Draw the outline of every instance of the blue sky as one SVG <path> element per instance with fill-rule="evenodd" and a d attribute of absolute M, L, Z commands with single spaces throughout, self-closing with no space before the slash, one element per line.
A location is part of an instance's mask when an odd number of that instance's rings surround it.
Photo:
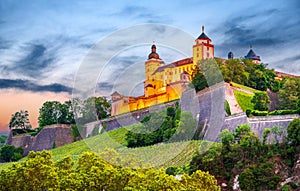
<path fill-rule="evenodd" d="M 298 74 L 300 69 L 299 65 L 300 19 L 298 15 L 300 5 L 299 1 L 266 1 L 262 2 L 257 0 L 247 1 L 151 1 L 63 1 L 59 0 L 49 1 L 43 1 L 35 0 L 23 1 L 1 0 L 0 5 L 0 88 L 18 87 L 12 80 L 22 80 L 23 87 L 33 91 L 46 90 L 48 85 L 49 90 L 65 91 L 69 92 L 72 86 L 69 82 L 73 79 L 80 62 L 92 46 L 107 35 L 120 29 L 143 23 L 160 23 L 175 26 L 187 32 L 196 37 L 201 33 L 201 25 L 205 25 L 208 36 L 212 39 L 216 49 L 216 56 L 225 58 L 229 50 L 233 51 L 236 57 L 245 56 L 251 43 L 255 52 L 261 56 L 264 63 L 269 63 L 270 67 L 282 71 Z M 51 84 L 55 85 L 51 90 Z M 156 39 L 149 39 L 150 42 Z"/>
<path fill-rule="evenodd" d="M 215 46 L 215 56 L 225 58 L 231 49 L 236 57 L 241 57 L 246 55 L 249 49 L 249 45 L 252 44 L 254 51 L 261 56 L 262 62 L 268 63 L 270 68 L 289 73 L 300 75 L 300 20 L 299 16 L 300 8 L 300 0 L 274 0 L 264 1 L 254 0 L 250 1 L 226 0 L 204 1 L 195 0 L 175 1 L 139 1 L 103 0 L 99 1 L 79 0 L 22 0 L 0 0 L 0 91 L 9 89 L 13 91 L 66 93 L 70 96 L 76 75 L 78 69 L 85 56 L 94 45 L 113 32 L 138 24 L 155 23 L 170 25 L 182 29 L 196 38 L 201 32 L 201 26 L 205 24 L 205 32 L 212 39 Z M 140 54 L 135 57 L 124 57 L 116 58 L 115 62 L 123 58 L 125 66 L 129 62 L 138 59 L 146 60 L 150 48 L 146 47 L 146 55 Z M 162 59 L 169 59 L 168 54 L 160 53 Z M 149 39 L 151 44 L 156 39 Z"/>

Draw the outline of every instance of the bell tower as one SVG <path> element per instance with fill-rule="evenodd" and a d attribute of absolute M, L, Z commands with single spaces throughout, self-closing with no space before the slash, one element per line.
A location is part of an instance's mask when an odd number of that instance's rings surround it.
<path fill-rule="evenodd" d="M 146 78 L 144 82 L 144 92 L 146 97 L 155 94 L 156 84 L 153 74 L 161 65 L 162 67 L 163 62 L 160 58 L 158 54 L 157 52 L 156 54 L 156 46 L 153 44 L 151 47 L 151 52 L 148 57 L 148 59 L 145 63 L 145 76 Z"/>
<path fill-rule="evenodd" d="M 193 62 L 195 65 L 199 63 L 202 59 L 213 58 L 214 58 L 214 46 L 215 45 L 211 44 L 211 40 L 204 32 L 204 26 L 202 26 L 202 32 L 200 36 L 195 40 L 195 45 L 193 45 Z"/>

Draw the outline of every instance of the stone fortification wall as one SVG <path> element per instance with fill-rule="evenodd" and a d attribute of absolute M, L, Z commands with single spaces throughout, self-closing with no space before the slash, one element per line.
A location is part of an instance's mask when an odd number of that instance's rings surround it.
<path fill-rule="evenodd" d="M 16 147 L 22 147 L 24 150 L 24 155 L 26 155 L 31 151 L 36 151 L 49 150 L 53 148 L 54 147 L 59 147 L 73 142 L 73 138 L 71 134 L 71 130 L 70 125 L 56 124 L 57 125 L 48 126 L 43 128 L 36 136 L 26 135 L 12 136 L 11 132 L 7 140 L 6 144 L 12 145 Z"/>

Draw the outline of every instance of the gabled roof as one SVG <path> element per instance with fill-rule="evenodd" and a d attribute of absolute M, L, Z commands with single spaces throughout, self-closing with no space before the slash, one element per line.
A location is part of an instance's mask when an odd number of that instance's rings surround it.
<path fill-rule="evenodd" d="M 120 95 L 122 94 L 119 94 L 116 90 L 115 92 L 111 94 L 111 96 Z"/>
<path fill-rule="evenodd" d="M 253 50 L 251 48 L 248 53 L 245 57 L 247 59 L 260 60 L 260 56 L 257 56 Z"/>
<path fill-rule="evenodd" d="M 196 39 L 207 39 L 211 40 L 203 31 L 202 34 Z"/>
<path fill-rule="evenodd" d="M 211 40 L 204 32 L 204 26 L 202 26 L 202 34 L 196 39 L 203 39 L 208 40 L 206 39 Z"/>

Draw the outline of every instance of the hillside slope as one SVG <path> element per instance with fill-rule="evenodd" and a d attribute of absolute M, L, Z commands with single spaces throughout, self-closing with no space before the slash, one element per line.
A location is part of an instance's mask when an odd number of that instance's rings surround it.
<path fill-rule="evenodd" d="M 117 151 L 121 158 L 127 161 L 136 161 L 144 166 L 152 166 L 157 168 L 164 167 L 166 168 L 171 166 L 182 167 L 189 163 L 192 159 L 193 155 L 200 150 L 201 146 L 205 145 L 207 149 L 211 144 L 211 143 L 199 141 L 193 141 L 170 143 L 163 143 L 150 146 L 146 147 L 132 148 L 127 148 L 125 145 L 125 133 L 128 131 L 124 128 L 118 128 L 120 129 L 113 130 L 103 134 L 98 135 L 79 141 L 57 148 L 52 150 L 53 159 L 57 160 L 61 159 L 66 156 L 71 156 L 72 160 L 77 160 L 80 154 L 87 151 L 92 151 L 98 153 L 105 153 L 108 148 L 112 148 Z M 7 168 L 11 163 L 0 164 L 0 170 Z M 102 156 L 106 157 L 106 153 Z"/>

